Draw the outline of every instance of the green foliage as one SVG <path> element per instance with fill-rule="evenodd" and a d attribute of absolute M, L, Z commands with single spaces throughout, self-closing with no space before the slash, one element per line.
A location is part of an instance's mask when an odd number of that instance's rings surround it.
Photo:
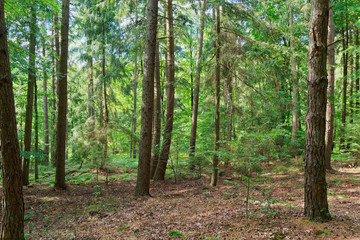
<path fill-rule="evenodd" d="M 169 236 L 172 237 L 177 238 L 181 238 L 185 236 L 183 233 L 177 230 L 172 230 L 169 232 Z"/>

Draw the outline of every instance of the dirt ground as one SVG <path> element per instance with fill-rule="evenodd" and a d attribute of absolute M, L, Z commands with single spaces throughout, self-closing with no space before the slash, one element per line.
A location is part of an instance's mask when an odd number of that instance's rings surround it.
<path fill-rule="evenodd" d="M 299 173 L 264 175 L 267 181 L 259 183 L 254 183 L 250 192 L 249 211 L 249 225 L 246 224 L 246 190 L 239 176 L 221 177 L 217 187 L 209 187 L 209 179 L 205 178 L 198 180 L 182 180 L 175 184 L 173 180 L 151 183 L 151 191 L 152 197 L 137 197 L 133 196 L 135 181 L 113 181 L 107 184 L 103 182 L 74 185 L 70 185 L 66 191 L 56 190 L 48 185 L 35 185 L 24 190 L 26 214 L 25 212 L 26 239 L 174 239 L 178 238 L 187 239 L 360 239 L 360 169 L 340 168 L 337 174 L 328 174 L 328 198 L 330 211 L 333 218 L 329 223 L 317 223 L 307 220 L 303 215 L 303 176 Z"/>

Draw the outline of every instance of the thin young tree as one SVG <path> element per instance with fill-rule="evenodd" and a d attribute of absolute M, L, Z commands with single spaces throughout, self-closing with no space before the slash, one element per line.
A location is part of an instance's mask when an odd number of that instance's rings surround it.
<path fill-rule="evenodd" d="M 201 8 L 200 17 L 200 21 L 198 37 L 197 48 L 196 67 L 195 84 L 193 101 L 192 106 L 192 121 L 191 125 L 190 142 L 190 146 L 189 157 L 193 157 L 195 152 L 196 142 L 197 123 L 198 115 L 199 98 L 200 90 L 200 86 L 201 66 L 202 68 L 201 62 L 202 50 L 203 46 L 204 24 L 205 12 L 206 8 L 207 0 L 203 0 Z"/>
<path fill-rule="evenodd" d="M 55 187 L 64 189 L 66 188 L 65 179 L 65 171 L 66 139 L 67 117 L 67 74 L 68 46 L 69 24 L 69 8 L 70 0 L 62 0 L 62 10 L 61 33 L 61 46 L 60 65 L 58 89 L 58 97 L 57 118 L 56 133 L 57 131 L 56 146 L 56 168 L 55 183 Z"/>
<path fill-rule="evenodd" d="M 166 87 L 166 95 L 167 99 L 166 110 L 166 115 L 164 131 L 163 136 L 163 140 L 161 148 L 160 158 L 153 178 L 155 180 L 164 180 L 167 166 L 168 159 L 169 159 L 173 128 L 174 112 L 175 88 L 175 69 L 174 46 L 174 37 L 173 14 L 173 7 L 172 0 L 166 0 L 167 22 L 167 33 L 168 63 L 167 61 L 168 77 Z"/>
<path fill-rule="evenodd" d="M 153 112 L 154 90 L 154 78 L 155 62 L 156 40 L 157 27 L 158 5 L 158 0 L 148 0 L 147 5 L 147 15 L 146 36 L 144 58 L 144 70 L 143 77 L 142 96 L 141 119 L 141 125 L 140 136 L 138 169 L 136 186 L 135 191 L 135 195 L 150 195 L 149 188 L 150 190 L 150 170 L 152 131 L 152 118 Z"/>
<path fill-rule="evenodd" d="M 291 69 L 293 81 L 293 112 L 292 117 L 293 115 L 292 122 L 292 140 L 295 140 L 296 138 L 299 126 L 298 125 L 299 122 L 298 117 L 298 82 L 296 64 L 294 44 L 294 37 L 293 18 L 294 20 L 293 11 L 293 7 L 291 3 L 290 6 L 289 12 L 290 16 L 289 26 L 290 30 L 290 44 L 291 56 L 290 60 L 291 64 Z"/>
<path fill-rule="evenodd" d="M 334 44 L 335 38 L 335 29 L 334 24 L 333 11 L 331 7 L 329 10 L 329 17 L 328 30 L 329 28 L 328 37 L 328 44 L 329 42 L 328 50 L 327 63 L 329 67 L 328 76 L 327 98 L 326 117 L 326 121 L 325 144 L 325 166 L 327 170 L 333 170 L 331 166 L 331 156 L 333 145 L 334 120 L 334 94 L 335 72 L 335 48 Z M 332 4 L 331 0 L 329 0 L 330 7 Z"/>
<path fill-rule="evenodd" d="M 13 87 L 11 75 L 7 37 L 7 31 L 5 22 L 4 5 L 4 0 L 0 0 L 0 76 L 0 135 L 2 167 L 1 171 L 2 177 L 2 203 L 1 228 L 0 239 L 24 239 L 24 206 L 22 186 L 21 162 L 16 120 L 15 105 L 13 91 Z"/>
<path fill-rule="evenodd" d="M 30 161 L 29 154 L 31 150 L 31 139 L 32 129 L 33 109 L 34 101 L 33 103 L 34 93 L 34 85 L 36 80 L 35 65 L 36 56 L 35 58 L 36 37 L 35 34 L 37 26 L 36 25 L 36 4 L 32 3 L 31 7 L 30 22 L 30 31 L 29 54 L 29 71 L 28 78 L 27 95 L 26 110 L 25 125 L 24 146 L 24 150 L 26 153 L 26 157 L 24 157 L 23 164 L 22 175 L 23 173 L 23 185 L 29 185 L 29 165 Z"/>
<path fill-rule="evenodd" d="M 155 75 L 154 79 L 155 83 L 154 94 L 154 107 L 153 128 L 153 138 L 152 142 L 153 148 L 153 152 L 151 162 L 151 178 L 153 178 L 156 168 L 157 167 L 160 155 L 161 133 L 161 102 L 160 69 L 160 61 L 159 50 L 160 46 L 159 41 L 157 41 L 156 50 L 156 55 L 155 59 L 156 63 L 155 68 Z"/>
<path fill-rule="evenodd" d="M 220 54 L 220 6 L 217 6 L 216 13 L 216 43 L 215 47 L 216 51 L 215 62 L 215 129 L 214 146 L 214 150 L 212 166 L 212 170 L 211 181 L 210 185 L 213 186 L 217 186 L 218 174 L 219 160 L 217 151 L 219 150 L 220 144 L 219 142 L 220 138 L 220 114 L 219 110 L 220 106 Z"/>
<path fill-rule="evenodd" d="M 47 75 L 46 66 L 44 62 L 43 73 L 43 93 L 44 91 L 43 100 L 44 122 L 44 127 L 43 125 L 44 133 L 44 151 L 46 156 L 45 157 L 44 162 L 48 164 L 49 158 L 49 124 L 48 105 L 48 101 L 47 82 Z M 43 37 L 42 46 L 42 52 L 43 58 L 45 61 L 46 55 L 45 36 Z"/>
<path fill-rule="evenodd" d="M 326 67 L 327 53 L 327 35 L 329 0 L 311 0 L 311 14 L 309 32 L 308 72 L 308 81 L 307 86 L 308 92 L 306 122 L 306 135 L 305 154 L 304 158 L 305 162 L 305 173 L 304 196 L 305 200 L 304 211 L 305 216 L 313 220 L 321 222 L 329 220 L 330 218 L 327 199 L 327 189 L 325 163 L 325 126 L 327 91 L 327 71 Z"/>

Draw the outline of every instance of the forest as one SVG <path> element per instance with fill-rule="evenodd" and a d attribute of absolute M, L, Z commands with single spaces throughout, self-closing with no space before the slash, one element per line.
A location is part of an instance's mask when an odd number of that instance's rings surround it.
<path fill-rule="evenodd" d="M 0 0 L 0 98 L 1 220 L 0 239 L 230 239 L 360 239 L 360 124 L 357 120 L 360 114 L 360 0 L 66 0 Z"/>

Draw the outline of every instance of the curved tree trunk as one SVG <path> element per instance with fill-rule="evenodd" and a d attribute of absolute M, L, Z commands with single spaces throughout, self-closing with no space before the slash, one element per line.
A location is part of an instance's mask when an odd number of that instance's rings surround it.
<path fill-rule="evenodd" d="M 212 167 L 211 186 L 217 186 L 219 161 L 218 157 L 217 152 L 219 149 L 220 145 L 219 141 L 220 133 L 220 115 L 219 111 L 220 105 L 220 6 L 217 6 L 216 21 L 216 53 L 215 74 L 216 74 L 215 81 L 215 127 L 214 150 Z"/>
<path fill-rule="evenodd" d="M 169 157 L 172 137 L 173 124 L 174 112 L 175 84 L 175 71 L 174 48 L 174 36 L 173 17 L 173 13 L 172 0 L 166 0 L 167 20 L 167 34 L 168 60 L 167 64 L 168 72 L 168 78 L 166 92 L 167 97 L 166 114 L 166 119 L 164 131 L 163 136 L 163 142 L 161 148 L 161 152 L 160 157 L 153 179 L 156 180 L 165 180 L 165 174 Z"/>
<path fill-rule="evenodd" d="M 7 38 L 7 31 L 5 23 L 4 8 L 4 0 L 0 0 L 0 76 L 1 74 L 0 83 L 0 139 L 1 147 L 0 151 L 2 163 L 2 203 L 1 228 L 0 239 L 13 239 L 20 240 L 24 239 L 24 206 L 22 186 L 21 161 L 17 130 L 15 107 L 9 57 Z"/>
<path fill-rule="evenodd" d="M 304 158 L 305 162 L 305 173 L 304 196 L 305 200 L 304 211 L 304 215 L 313 220 L 322 222 L 330 219 L 329 209 L 328 211 L 327 192 L 326 174 L 325 165 L 325 125 L 327 93 L 327 72 L 326 68 L 327 50 L 327 37 L 328 15 L 329 0 L 311 0 L 311 15 L 309 33 L 308 73 L 308 83 L 307 85 L 308 93 L 306 121 L 306 137 L 305 154 Z"/>
<path fill-rule="evenodd" d="M 36 6 L 34 3 L 31 7 L 30 33 L 29 54 L 29 65 L 30 65 L 28 77 L 27 99 L 26 108 L 25 126 L 24 145 L 24 151 L 28 153 L 31 151 L 31 139 L 32 127 L 33 109 L 34 85 L 36 80 L 35 69 L 35 54 L 36 40 L 35 36 L 36 26 Z M 23 185 L 29 185 L 29 162 L 30 162 L 28 157 L 24 157 L 23 164 Z"/>
<path fill-rule="evenodd" d="M 326 120 L 325 144 L 325 168 L 328 170 L 332 170 L 331 163 L 331 156 L 333 145 L 334 120 L 334 94 L 335 72 L 335 48 L 334 44 L 331 44 L 328 48 L 328 54 L 327 63 L 329 67 L 328 78 L 327 97 Z M 334 42 L 335 38 L 335 32 L 333 14 L 332 8 L 330 8 L 329 13 L 329 17 L 328 30 L 329 28 L 328 37 L 328 43 L 332 43 Z M 330 0 L 329 4 L 332 5 Z"/>
<path fill-rule="evenodd" d="M 150 185 L 150 163 L 151 157 L 152 125 L 153 106 L 154 96 L 154 77 L 155 61 L 156 39 L 157 26 L 158 6 L 158 0 L 148 0 L 147 9 L 146 41 L 145 43 L 144 62 L 145 62 L 143 78 L 142 95 L 141 120 L 140 140 L 139 149 L 139 158 L 137 178 L 135 191 L 135 195 L 150 195 L 149 191 Z"/>
<path fill-rule="evenodd" d="M 59 86 L 58 97 L 58 105 L 57 124 L 56 155 L 56 166 L 55 187 L 66 189 L 65 178 L 65 157 L 67 124 L 67 76 L 68 44 L 69 22 L 69 4 L 70 0 L 62 0 L 62 13 L 61 36 L 61 48 L 59 80 L 58 88 Z"/>
<path fill-rule="evenodd" d="M 203 0 L 200 15 L 200 22 L 198 39 L 197 48 L 196 67 L 195 84 L 192 108 L 192 120 L 190 138 L 190 146 L 189 157 L 190 157 L 194 156 L 196 143 L 197 122 L 198 114 L 199 96 L 200 90 L 200 86 L 201 64 L 201 59 L 203 44 L 204 21 L 205 12 L 206 8 L 207 0 Z"/>

